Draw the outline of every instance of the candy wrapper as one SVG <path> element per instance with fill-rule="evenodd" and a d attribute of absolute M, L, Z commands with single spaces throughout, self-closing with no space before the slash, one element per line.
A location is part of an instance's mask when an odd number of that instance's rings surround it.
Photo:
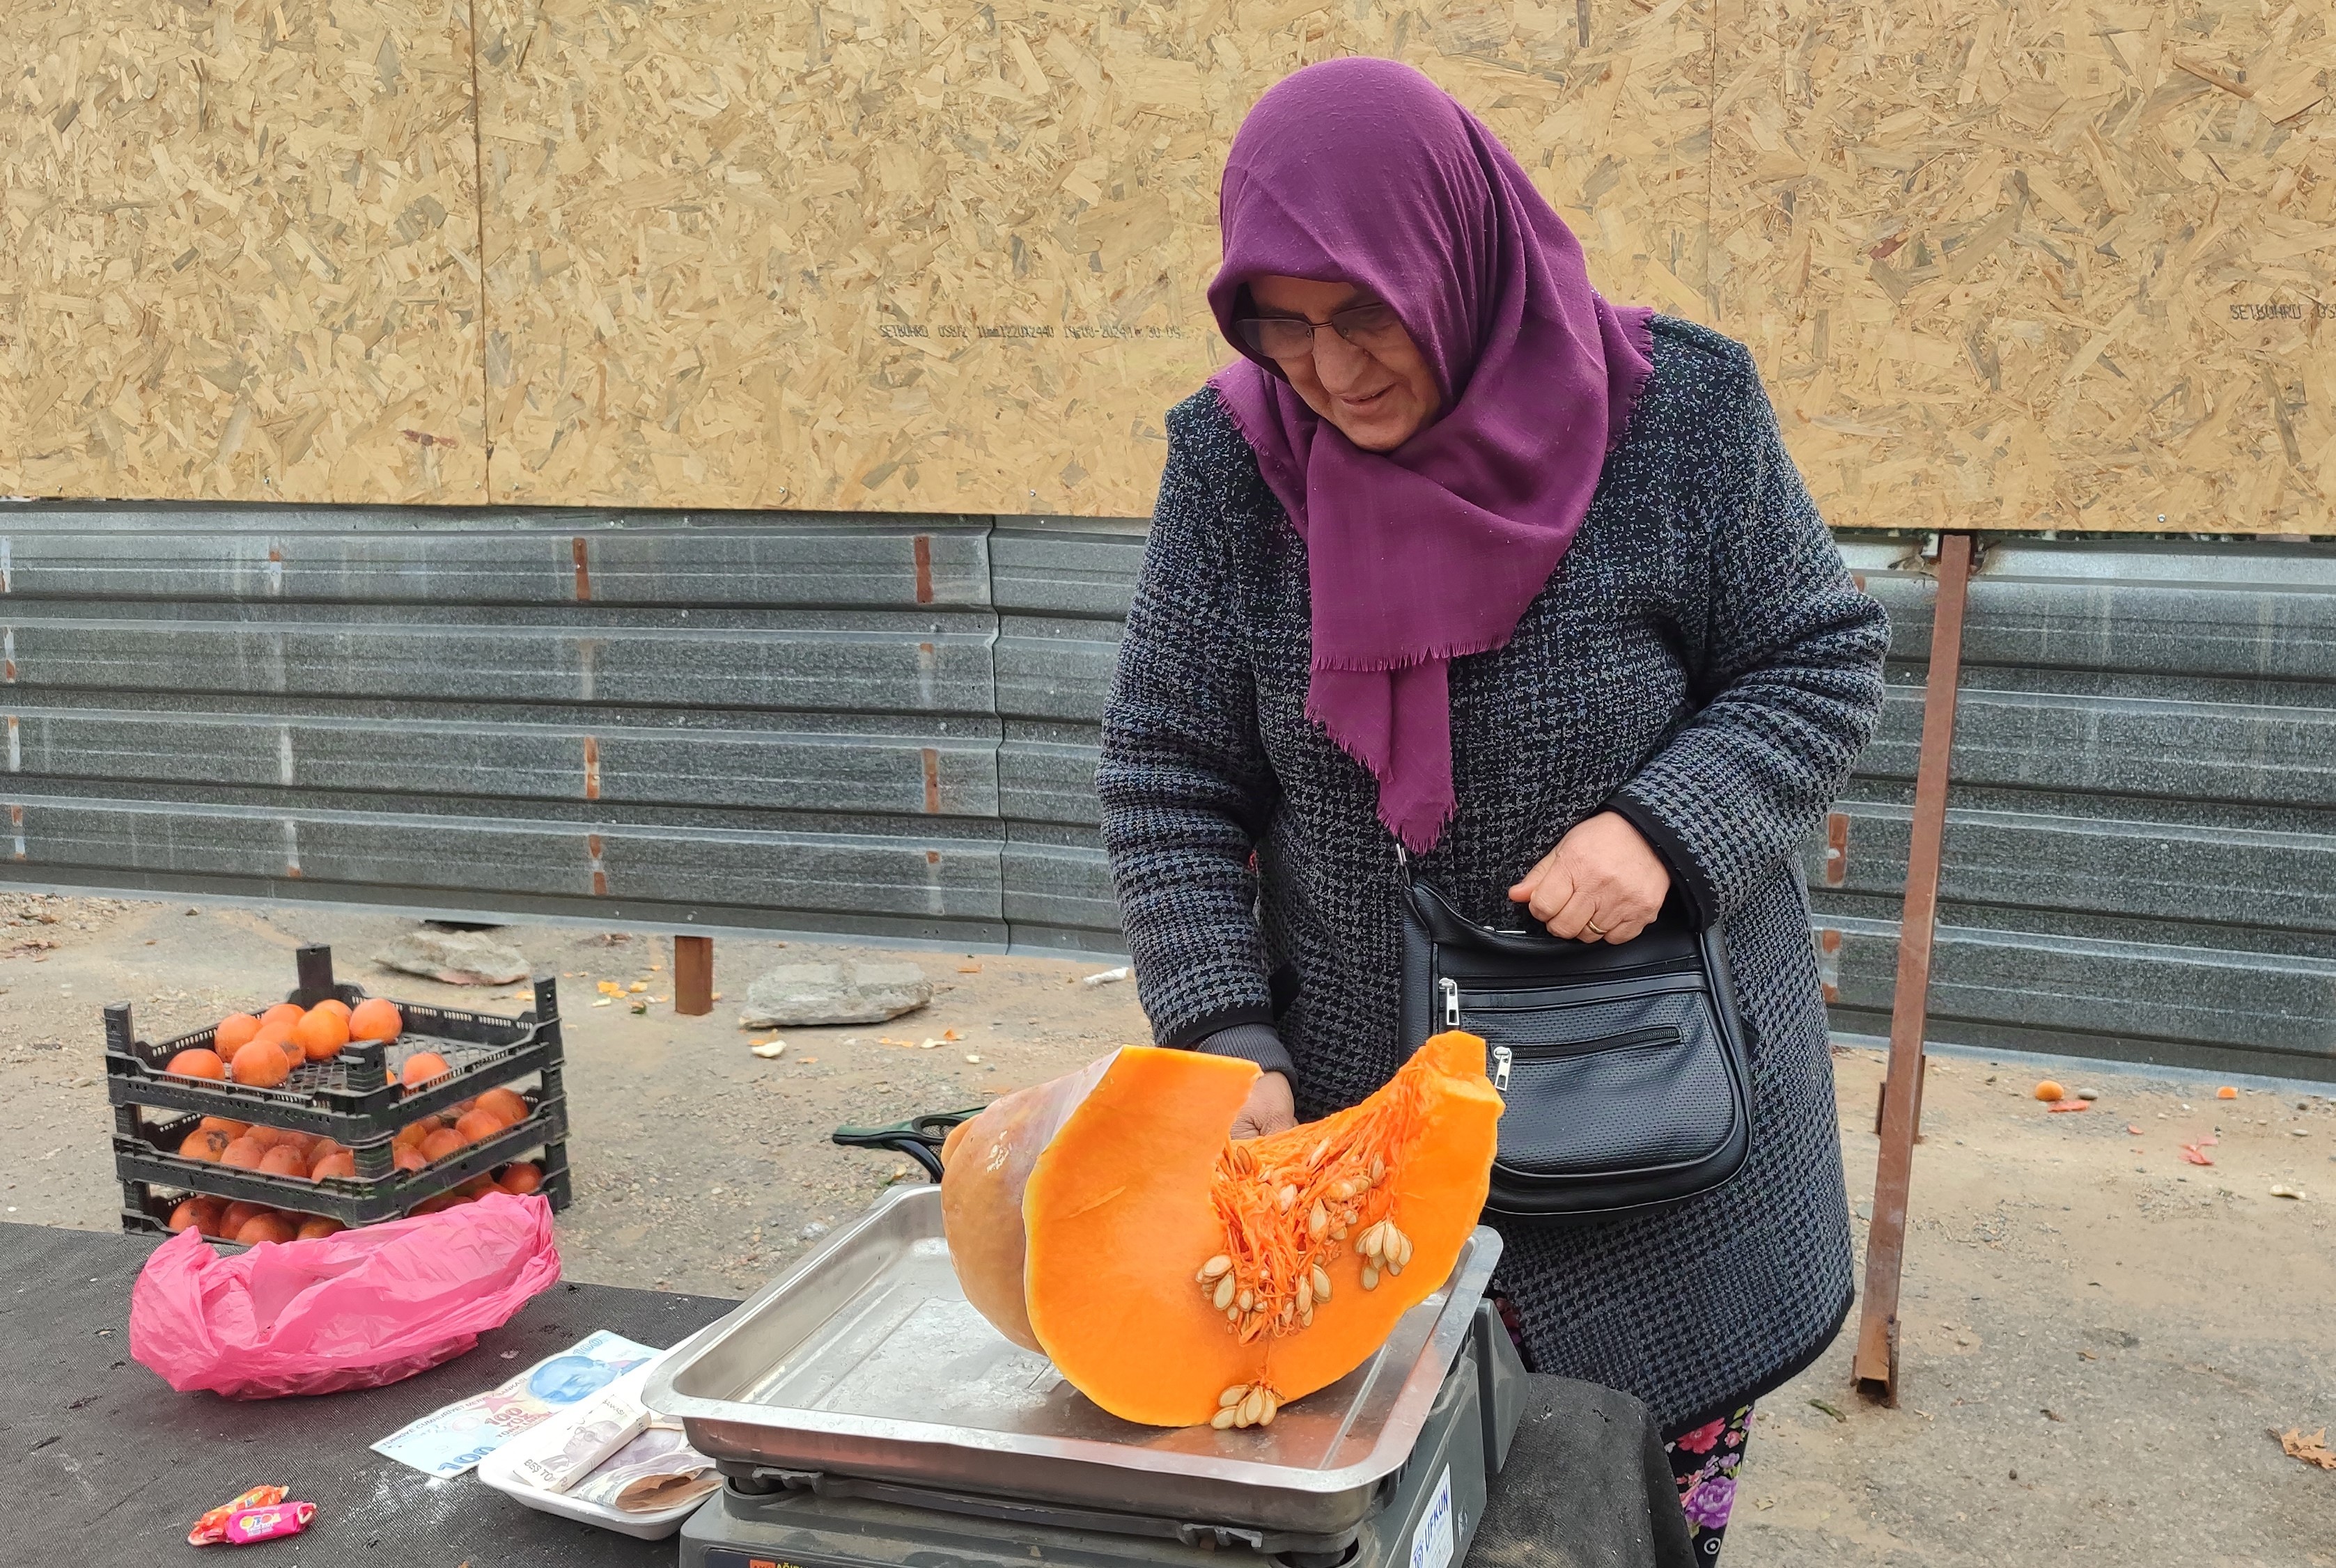
<path fill-rule="evenodd" d="M 227 1529 L 230 1519 L 238 1512 L 279 1505 L 288 1494 L 285 1486 L 263 1485 L 251 1488 L 227 1503 L 209 1510 L 199 1518 L 188 1535 L 190 1544 L 200 1546 L 224 1544 L 228 1541 Z"/>
<path fill-rule="evenodd" d="M 317 1512 L 314 1504 L 294 1501 L 238 1510 L 228 1520 L 225 1528 L 226 1544 L 239 1545 L 297 1534 L 305 1529 Z"/>

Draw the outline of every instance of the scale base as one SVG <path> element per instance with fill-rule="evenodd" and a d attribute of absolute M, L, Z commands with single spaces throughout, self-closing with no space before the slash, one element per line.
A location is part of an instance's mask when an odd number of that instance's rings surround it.
<path fill-rule="evenodd" d="M 679 1568 L 1445 1568 L 1463 1560 L 1485 1504 L 1489 1474 L 1497 1472 L 1521 1414 L 1523 1370 L 1496 1317 L 1484 1307 L 1467 1345 L 1455 1359 L 1409 1460 L 1385 1484 L 1382 1505 L 1344 1539 L 1281 1538 L 1238 1526 L 1046 1507 L 1023 1500 L 943 1494 L 833 1476 L 762 1472 L 744 1484 L 775 1488 L 757 1495 L 735 1477 L 686 1522 L 679 1536 Z"/>

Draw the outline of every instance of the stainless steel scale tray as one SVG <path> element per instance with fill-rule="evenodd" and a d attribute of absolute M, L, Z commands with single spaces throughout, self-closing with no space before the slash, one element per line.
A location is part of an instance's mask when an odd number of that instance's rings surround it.
<path fill-rule="evenodd" d="M 1221 1524 L 1323 1534 L 1352 1528 L 1374 1510 L 1381 1486 L 1409 1457 L 1502 1251 L 1497 1233 L 1480 1226 L 1466 1242 L 1446 1284 L 1402 1318 L 1385 1347 L 1348 1377 L 1283 1409 L 1270 1428 L 1238 1431 L 1140 1427 L 1108 1415 L 1070 1387 L 1046 1360 L 1000 1336 L 964 1299 L 947 1254 L 938 1186 L 897 1188 L 778 1278 L 665 1360 L 644 1390 L 649 1408 L 682 1420 L 692 1446 L 718 1461 Z"/>

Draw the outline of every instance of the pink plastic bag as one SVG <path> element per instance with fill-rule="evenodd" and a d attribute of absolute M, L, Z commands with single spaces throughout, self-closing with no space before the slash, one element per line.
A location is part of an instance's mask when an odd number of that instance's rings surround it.
<path fill-rule="evenodd" d="M 129 1330 L 131 1355 L 181 1392 L 203 1389 L 237 1399 L 316 1394 L 390 1384 L 470 1350 L 481 1331 L 499 1326 L 560 1277 L 549 1204 L 542 1196 L 498 1194 L 434 1214 L 287 1244 L 261 1243 L 238 1256 L 222 1257 L 190 1228 L 155 1250 L 133 1287 Z"/>

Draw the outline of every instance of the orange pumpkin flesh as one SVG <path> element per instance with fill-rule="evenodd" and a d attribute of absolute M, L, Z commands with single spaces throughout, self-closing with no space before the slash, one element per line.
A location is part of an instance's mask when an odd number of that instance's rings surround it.
<path fill-rule="evenodd" d="M 1130 1046 L 1078 1074 L 1006 1098 L 951 1137 L 942 1192 L 951 1253 L 968 1300 L 1008 1337 L 1047 1354 L 1066 1379 L 1103 1408 L 1125 1419 L 1160 1426 L 1270 1423 L 1274 1408 L 1338 1380 L 1377 1351 L 1403 1313 L 1443 1284 L 1484 1202 L 1501 1101 L 1484 1079 L 1483 1041 L 1456 1032 L 1434 1038 L 1382 1089 L 1354 1108 L 1270 1137 L 1233 1142 L 1226 1136 L 1259 1071 L 1244 1060 Z M 1331 1293 L 1315 1301 L 1317 1269 Z"/>

